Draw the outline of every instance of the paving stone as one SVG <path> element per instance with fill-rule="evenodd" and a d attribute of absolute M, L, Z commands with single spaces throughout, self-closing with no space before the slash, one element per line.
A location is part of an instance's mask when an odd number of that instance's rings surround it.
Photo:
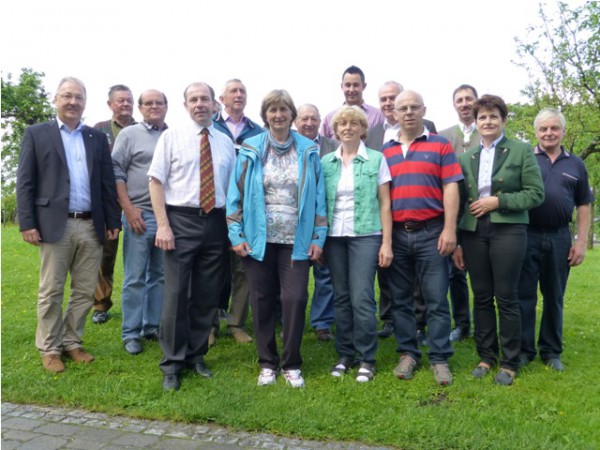
<path fill-rule="evenodd" d="M 36 428 L 40 425 L 40 422 L 32 419 L 17 417 L 13 417 L 15 418 L 10 418 L 2 421 L 2 425 L 3 429 L 10 428 L 8 429 L 28 430 L 32 430 Z"/>
<path fill-rule="evenodd" d="M 57 423 L 49 423 L 34 430 L 39 433 L 55 436 L 70 436 L 76 433 L 80 430 L 79 426 Z"/>
<path fill-rule="evenodd" d="M 57 450 L 62 448 L 68 443 L 67 439 L 62 438 L 53 436 L 48 436 L 42 435 L 31 440 L 27 442 L 20 447 L 20 450 Z"/>
<path fill-rule="evenodd" d="M 28 431 L 16 430 L 10 430 L 12 429 L 7 430 L 3 429 L 2 434 L 2 448 L 4 445 L 4 439 L 10 440 L 14 440 L 18 441 L 23 442 L 30 440 L 39 435 L 33 432 Z"/>
<path fill-rule="evenodd" d="M 97 450 L 105 448 L 105 442 L 100 441 L 96 441 L 85 438 L 78 437 L 71 440 L 65 447 L 65 448 L 81 450 Z"/>
<path fill-rule="evenodd" d="M 75 439 L 88 439 L 91 441 L 110 443 L 122 435 L 122 431 L 110 431 L 103 428 L 96 428 L 85 426 L 81 426 L 78 430 L 72 437 Z"/>
<path fill-rule="evenodd" d="M 2 439 L 2 450 L 11 450 L 18 449 L 19 447 L 22 443 L 18 441 L 14 441 Z"/>
<path fill-rule="evenodd" d="M 112 445 L 119 445 L 139 447 L 146 447 L 154 444 L 158 442 L 159 438 L 158 436 L 149 435 L 136 433 L 125 433 L 120 436 L 111 442 Z"/>

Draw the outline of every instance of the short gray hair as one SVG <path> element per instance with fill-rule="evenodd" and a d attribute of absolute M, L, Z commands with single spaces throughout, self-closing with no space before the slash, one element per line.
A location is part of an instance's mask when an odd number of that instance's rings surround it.
<path fill-rule="evenodd" d="M 536 116 L 533 123 L 536 130 L 540 122 L 544 120 L 559 117 L 563 131 L 566 126 L 566 119 L 560 110 L 551 107 L 547 107 L 542 109 Z"/>

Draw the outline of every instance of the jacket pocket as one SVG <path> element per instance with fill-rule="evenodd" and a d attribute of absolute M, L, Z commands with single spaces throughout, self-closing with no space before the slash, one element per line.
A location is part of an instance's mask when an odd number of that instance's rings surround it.
<path fill-rule="evenodd" d="M 48 206 L 50 201 L 50 199 L 48 198 L 36 198 L 34 201 L 34 205 L 39 206 Z"/>

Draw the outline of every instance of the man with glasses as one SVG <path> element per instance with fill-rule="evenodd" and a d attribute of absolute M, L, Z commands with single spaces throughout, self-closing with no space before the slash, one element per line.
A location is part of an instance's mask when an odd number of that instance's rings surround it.
<path fill-rule="evenodd" d="M 157 227 L 156 218 L 152 208 L 147 175 L 158 139 L 166 128 L 165 119 L 168 107 L 166 96 L 162 92 L 155 90 L 147 90 L 140 95 L 138 107 L 143 119 L 142 122 L 126 128 L 117 136 L 112 155 L 114 172 L 119 203 L 123 211 L 123 255 L 124 275 L 122 293 L 122 337 L 125 351 L 133 355 L 143 352 L 142 339 L 157 341 L 164 288 L 164 279 L 162 263 L 163 251 L 154 245 Z"/>
<path fill-rule="evenodd" d="M 395 115 L 401 126 L 397 138 L 384 145 L 383 152 L 392 173 L 393 261 L 388 273 L 392 302 L 392 312 L 397 349 L 401 355 L 399 363 L 394 370 L 394 375 L 401 380 L 411 379 L 421 356 L 418 344 L 414 302 L 414 288 L 416 280 L 420 283 L 423 297 L 427 306 L 427 318 L 429 353 L 429 361 L 437 383 L 441 385 L 450 385 L 453 379 L 447 362 L 454 352 L 449 340 L 450 328 L 450 315 L 447 297 L 449 282 L 448 257 L 455 249 L 457 240 L 456 229 L 459 200 L 458 182 L 464 178 L 451 145 L 445 138 L 430 133 L 422 122 L 426 109 L 421 95 L 413 91 L 402 91 L 395 100 Z"/>
<path fill-rule="evenodd" d="M 109 91 L 107 104 L 111 110 L 113 114 L 110 120 L 97 123 L 94 128 L 98 129 L 104 133 L 108 140 L 110 151 L 112 151 L 115 140 L 121 130 L 126 127 L 136 123 L 132 115 L 134 102 L 131 90 L 125 85 L 119 84 L 110 87 Z M 102 261 L 98 275 L 98 281 L 95 296 L 92 319 L 93 323 L 100 324 L 105 323 L 108 319 L 108 312 L 112 305 L 113 276 L 116 260 L 118 248 L 118 239 L 116 240 L 105 240 L 103 251 Z"/>
<path fill-rule="evenodd" d="M 106 232 L 107 239 L 116 240 L 121 226 L 115 190 L 115 183 L 107 140 L 104 134 L 83 124 L 81 120 L 86 104 L 86 92 L 84 84 L 78 78 L 68 77 L 60 81 L 54 101 L 57 112 L 56 120 L 30 126 L 24 132 L 17 175 L 17 198 L 19 225 L 23 240 L 40 248 L 41 265 L 37 308 L 38 324 L 36 334 L 36 345 L 41 354 L 44 369 L 55 374 L 66 370 L 61 357 L 63 353 L 77 363 L 90 363 L 95 358 L 82 349 L 82 337 L 86 317 L 91 307 Z M 64 314 L 62 306 L 65 284 L 70 273 L 70 296 Z"/>

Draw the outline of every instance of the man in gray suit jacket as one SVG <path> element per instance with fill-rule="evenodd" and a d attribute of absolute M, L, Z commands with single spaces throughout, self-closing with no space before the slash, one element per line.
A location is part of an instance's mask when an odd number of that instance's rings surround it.
<path fill-rule="evenodd" d="M 478 97 L 476 89 L 472 86 L 464 84 L 457 87 L 453 93 L 453 104 L 459 119 L 458 124 L 443 130 L 439 134 L 449 140 L 455 151 L 457 157 L 471 148 L 480 144 L 481 138 L 476 127 L 473 106 Z M 450 341 L 453 342 L 462 340 L 470 336 L 470 327 L 469 290 L 465 271 L 457 269 L 450 260 L 450 296 L 452 304 L 452 314 L 454 322 L 454 327 L 450 334 Z"/>
<path fill-rule="evenodd" d="M 63 352 L 76 362 L 92 362 L 94 357 L 82 349 L 82 335 L 86 317 L 93 304 L 93 298 L 106 230 L 109 239 L 116 240 L 121 225 L 116 197 L 115 183 L 107 138 L 103 133 L 82 124 L 81 120 L 86 102 L 86 91 L 82 81 L 68 76 L 60 81 L 54 101 L 58 119 L 28 127 L 24 133 L 17 176 L 17 195 L 19 226 L 25 241 L 40 248 L 41 263 L 38 302 L 38 324 L 35 343 L 41 353 L 44 369 L 54 373 L 62 372 L 65 368 L 60 356 Z M 71 277 L 71 295 L 63 317 L 62 304 L 65 284 L 68 272 Z"/>

